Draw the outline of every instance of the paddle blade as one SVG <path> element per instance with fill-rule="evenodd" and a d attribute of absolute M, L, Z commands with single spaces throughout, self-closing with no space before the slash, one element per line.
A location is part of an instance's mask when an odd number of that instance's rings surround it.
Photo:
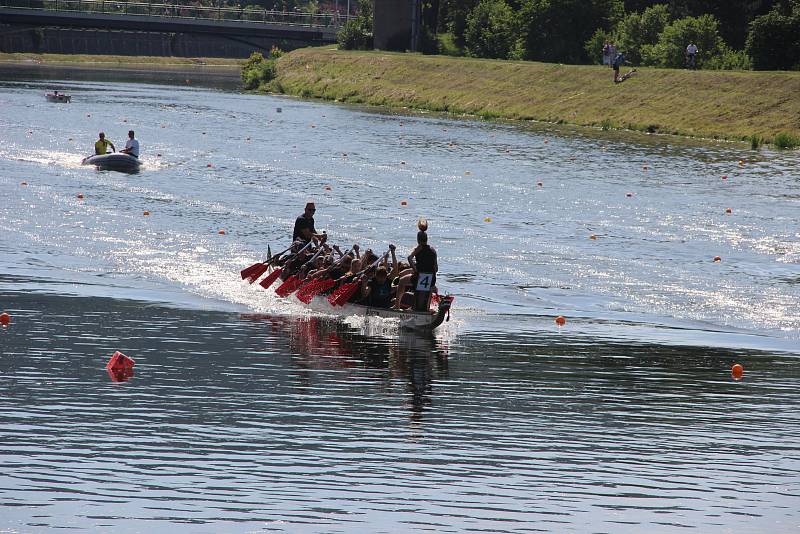
<path fill-rule="evenodd" d="M 335 285 L 335 281 L 331 279 L 327 279 L 320 282 L 311 288 L 303 294 L 302 299 L 299 295 L 298 297 L 301 301 L 307 304 L 310 303 L 313 298 L 327 290 L 331 288 Z"/>
<path fill-rule="evenodd" d="M 297 291 L 295 295 L 300 301 L 307 304 L 310 300 L 306 301 L 307 294 L 315 288 L 320 282 L 317 278 L 302 285 Z"/>
<path fill-rule="evenodd" d="M 360 286 L 360 282 L 353 282 L 344 286 L 343 285 L 343 290 L 335 302 L 335 305 L 342 306 L 347 303 L 350 299 L 358 290 Z"/>
<path fill-rule="evenodd" d="M 247 280 L 251 285 L 255 282 L 265 273 L 266 273 L 269 268 L 268 264 L 262 264 L 261 268 L 254 271 L 248 276 Z"/>
<path fill-rule="evenodd" d="M 252 274 L 262 267 L 264 264 L 260 262 L 248 267 L 242 270 L 240 274 L 243 280 L 248 278 L 252 276 Z"/>
<path fill-rule="evenodd" d="M 283 282 L 275 291 L 278 296 L 282 297 L 286 297 L 297 289 L 303 282 L 303 281 L 298 278 L 294 275 L 292 275 Z"/>
<path fill-rule="evenodd" d="M 260 282 L 261 287 L 265 289 L 269 288 L 279 277 L 283 269 L 277 269 L 271 273 Z"/>

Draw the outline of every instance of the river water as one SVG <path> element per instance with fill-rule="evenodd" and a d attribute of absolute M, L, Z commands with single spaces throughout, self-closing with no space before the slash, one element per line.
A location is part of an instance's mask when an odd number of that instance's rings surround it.
<path fill-rule="evenodd" d="M 796 152 L 750 151 L 739 145 L 538 125 L 526 126 L 414 115 L 239 93 L 229 88 L 51 79 L 4 72 L 0 86 L 0 307 L 11 314 L 11 324 L 0 331 L 0 531 L 229 532 L 672 532 L 694 527 L 703 532 L 797 532 L 800 527 L 800 419 L 798 408 L 800 337 L 800 155 Z M 404 257 L 414 242 L 416 218 L 426 216 L 440 259 L 439 290 L 456 295 L 451 321 L 432 336 L 398 331 L 392 322 L 318 316 L 240 280 L 238 270 L 287 245 L 291 226 L 307 199 L 317 201 L 317 225 L 338 242 L 383 250 L 392 241 Z M 79 165 L 102 129 L 120 149 L 130 128 L 142 142 L 144 169 L 137 175 L 101 172 Z M 135 376 L 114 382 L 103 366 L 116 349 L 136 359 Z M 47 104 L 42 93 L 55 87 L 74 96 L 71 105 Z M 730 379 L 734 362 L 745 365 L 744 380 Z M 552 318 L 566 316 L 562 329 Z"/>

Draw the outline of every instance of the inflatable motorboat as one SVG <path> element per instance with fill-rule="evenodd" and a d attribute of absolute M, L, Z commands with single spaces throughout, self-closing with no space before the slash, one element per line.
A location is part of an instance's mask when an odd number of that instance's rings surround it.
<path fill-rule="evenodd" d="M 141 163 L 138 158 L 124 153 L 108 153 L 110 154 L 95 155 L 85 158 L 82 162 L 83 165 L 93 165 L 100 170 L 109 170 L 121 172 L 132 173 L 138 172 Z"/>
<path fill-rule="evenodd" d="M 71 96 L 55 92 L 53 93 L 48 93 L 45 95 L 48 102 L 61 103 L 67 103 L 71 102 Z"/>

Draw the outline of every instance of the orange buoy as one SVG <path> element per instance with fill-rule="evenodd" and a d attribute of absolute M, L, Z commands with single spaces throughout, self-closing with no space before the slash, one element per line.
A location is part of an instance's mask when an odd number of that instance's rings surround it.
<path fill-rule="evenodd" d="M 407 206 L 408 204 L 408 202 L 404 200 L 400 202 L 400 205 L 403 206 Z"/>
<path fill-rule="evenodd" d="M 8 313 L 4 312 L 0 314 L 0 325 L 5 326 L 7 326 L 10 322 L 10 316 Z"/>
<path fill-rule="evenodd" d="M 732 212 L 732 208 L 726 208 L 725 213 L 727 214 L 731 214 Z"/>
<path fill-rule="evenodd" d="M 220 229 L 218 233 L 220 235 L 226 235 L 226 231 L 224 229 Z"/>
<path fill-rule="evenodd" d="M 724 175 L 722 176 L 721 177 L 722 180 L 727 180 L 728 178 L 728 176 L 726 175 Z"/>
<path fill-rule="evenodd" d="M 77 194 L 77 198 L 80 199 L 84 199 L 84 195 L 82 193 L 78 193 L 80 194 Z"/>
<path fill-rule="evenodd" d="M 719 262 L 721 261 L 721 257 L 719 256 L 715 256 L 713 259 L 714 262 Z"/>
<path fill-rule="evenodd" d="M 555 323 L 560 327 L 565 325 L 566 321 L 565 317 L 561 316 L 559 316 L 555 318 Z"/>
<path fill-rule="evenodd" d="M 597 240 L 597 236 L 593 234 L 589 236 L 589 239 L 592 240 Z"/>
<path fill-rule="evenodd" d="M 150 212 L 148 211 L 144 211 L 143 214 L 143 216 L 149 216 L 150 214 Z"/>
<path fill-rule="evenodd" d="M 213 164 L 209 163 L 207 164 L 207 168 L 213 168 Z"/>
<path fill-rule="evenodd" d="M 106 368 L 109 370 L 119 371 L 122 370 L 128 370 L 133 368 L 135 364 L 135 360 L 116 350 L 107 363 Z"/>
<path fill-rule="evenodd" d="M 731 373 L 732 377 L 736 380 L 740 380 L 743 376 L 743 372 L 744 370 L 742 365 L 737 363 L 733 365 L 731 369 Z"/>

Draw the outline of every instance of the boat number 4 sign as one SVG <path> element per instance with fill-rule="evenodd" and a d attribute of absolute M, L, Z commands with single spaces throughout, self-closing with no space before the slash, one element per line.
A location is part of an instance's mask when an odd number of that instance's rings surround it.
<path fill-rule="evenodd" d="M 416 290 L 419 291 L 431 291 L 432 280 L 434 275 L 430 273 L 418 273 L 418 280 Z"/>

